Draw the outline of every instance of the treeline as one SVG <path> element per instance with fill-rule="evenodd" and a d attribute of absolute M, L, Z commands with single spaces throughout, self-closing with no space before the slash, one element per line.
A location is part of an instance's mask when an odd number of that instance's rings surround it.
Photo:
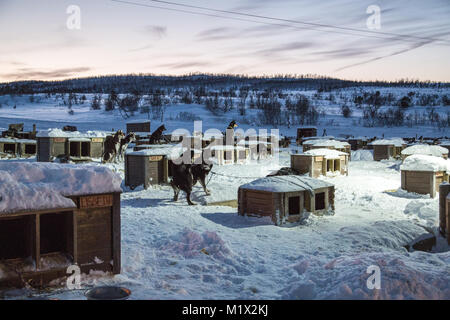
<path fill-rule="evenodd" d="M 59 81 L 20 81 L 0 84 L 0 95 L 10 94 L 59 93 L 100 93 L 107 94 L 113 91 L 123 94 L 140 92 L 140 95 L 156 88 L 189 88 L 193 90 L 203 87 L 210 89 L 228 88 L 233 87 L 237 89 L 244 86 L 254 90 L 275 89 L 316 90 L 320 92 L 327 92 L 338 89 L 361 86 L 392 87 L 420 87 L 445 88 L 450 87 L 450 83 L 443 83 L 426 81 L 410 80 L 406 79 L 393 82 L 375 81 L 354 81 L 337 79 L 315 75 L 288 75 L 258 76 L 215 74 L 191 74 L 180 76 L 137 74 L 139 75 L 117 75 L 70 79 Z"/>

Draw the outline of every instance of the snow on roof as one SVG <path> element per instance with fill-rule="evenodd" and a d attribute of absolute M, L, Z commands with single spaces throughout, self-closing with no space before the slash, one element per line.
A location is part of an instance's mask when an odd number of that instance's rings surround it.
<path fill-rule="evenodd" d="M 406 148 L 400 152 L 404 155 L 410 155 L 417 154 L 428 155 L 432 156 L 441 157 L 445 154 L 449 154 L 449 150 L 443 147 L 435 145 L 420 144 L 416 144 Z"/>
<path fill-rule="evenodd" d="M 331 140 L 336 138 L 333 136 L 312 136 L 310 137 L 306 137 L 304 142 L 302 143 L 308 143 L 306 142 L 312 143 L 312 140 Z"/>
<path fill-rule="evenodd" d="M 441 146 L 450 146 L 450 140 L 442 140 L 440 143 Z"/>
<path fill-rule="evenodd" d="M 232 145 L 215 145 L 210 147 L 211 150 L 222 150 L 231 151 L 236 149 L 236 147 Z"/>
<path fill-rule="evenodd" d="M 393 145 L 397 147 L 400 147 L 407 143 L 401 138 L 391 138 L 387 139 L 382 139 L 376 140 L 371 143 L 373 145 Z"/>
<path fill-rule="evenodd" d="M 0 138 L 0 142 L 3 143 L 21 143 L 36 144 L 36 141 L 34 140 L 25 139 L 7 138 Z"/>
<path fill-rule="evenodd" d="M 68 164 L 42 163 L 12 162 L 2 162 L 0 165 L 0 215 L 28 210 L 32 211 L 41 210 L 67 208 L 71 208 L 75 207 L 74 202 L 65 196 L 75 196 L 116 192 L 122 192 L 120 187 L 122 180 L 118 174 L 114 173 L 106 167 L 98 166 L 80 166 Z"/>
<path fill-rule="evenodd" d="M 433 171 L 431 172 L 444 171 L 450 173 L 450 160 L 439 157 L 419 154 L 413 154 L 415 155 L 408 156 L 400 167 L 401 170 L 418 171 Z"/>
<path fill-rule="evenodd" d="M 339 141 L 335 140 L 323 139 L 319 139 L 317 140 L 307 141 L 303 143 L 305 144 L 317 147 L 327 147 L 344 148 L 350 145 L 346 142 Z"/>
<path fill-rule="evenodd" d="M 148 120 L 132 120 L 125 123 L 128 124 L 135 124 L 146 123 L 150 123 L 150 121 Z"/>
<path fill-rule="evenodd" d="M 99 131 L 88 131 L 83 133 L 78 131 L 74 131 L 72 132 L 68 131 L 64 131 L 60 129 L 56 128 L 52 128 L 54 129 L 43 130 L 38 132 L 36 136 L 39 137 L 51 137 L 72 138 L 88 138 L 105 137 L 112 134 L 111 132 Z"/>
<path fill-rule="evenodd" d="M 290 192 L 305 191 L 313 192 L 315 189 L 333 186 L 333 184 L 317 179 L 305 176 L 289 175 L 284 176 L 277 176 L 261 178 L 246 184 L 240 186 L 241 189 L 254 190 L 273 192 L 280 193 Z"/>
<path fill-rule="evenodd" d="M 335 150 L 323 148 L 318 148 L 320 149 L 312 149 L 305 152 L 303 153 L 306 155 L 319 156 L 323 156 L 327 159 L 340 159 L 340 156 L 343 155 L 348 155 L 347 153 Z"/>
<path fill-rule="evenodd" d="M 171 148 L 167 147 L 153 148 L 136 151 L 127 151 L 125 155 L 143 156 L 157 156 L 162 155 L 160 156 L 178 157 L 185 151 L 188 149 L 177 146 L 172 146 Z"/>

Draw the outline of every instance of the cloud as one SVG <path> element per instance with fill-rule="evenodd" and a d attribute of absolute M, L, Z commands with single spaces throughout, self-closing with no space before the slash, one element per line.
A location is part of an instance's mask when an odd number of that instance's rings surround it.
<path fill-rule="evenodd" d="M 168 63 L 159 65 L 157 66 L 163 68 L 178 69 L 183 69 L 199 67 L 207 67 L 213 65 L 209 62 L 201 61 L 189 61 L 188 62 L 184 62 Z"/>
<path fill-rule="evenodd" d="M 152 35 L 158 39 L 160 39 L 166 36 L 167 36 L 167 27 L 165 26 L 152 25 L 148 25 L 144 27 L 144 32 Z"/>
<path fill-rule="evenodd" d="M 215 28 L 207 29 L 201 32 L 196 35 L 197 40 L 203 41 L 220 40 L 232 39 L 236 38 L 240 35 L 236 33 L 234 29 L 226 27 L 219 27 Z"/>
<path fill-rule="evenodd" d="M 299 50 L 310 48 L 315 46 L 315 42 L 308 42 L 294 41 L 296 42 L 291 42 L 277 46 L 270 48 L 259 50 L 255 52 L 255 54 L 264 55 L 264 56 L 282 53 L 285 52 Z"/>
<path fill-rule="evenodd" d="M 17 72 L 5 74 L 0 75 L 5 78 L 9 78 L 17 80 L 47 80 L 59 78 L 67 78 L 76 77 L 79 73 L 83 73 L 92 70 L 88 67 L 79 67 L 75 68 L 65 68 L 49 70 L 40 70 L 32 68 L 18 68 Z"/>

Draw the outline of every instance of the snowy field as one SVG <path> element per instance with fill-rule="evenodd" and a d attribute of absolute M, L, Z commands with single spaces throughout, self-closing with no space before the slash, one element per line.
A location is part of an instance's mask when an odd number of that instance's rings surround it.
<path fill-rule="evenodd" d="M 348 176 L 320 178 L 335 184 L 335 214 L 324 216 L 311 215 L 301 223 L 276 227 L 268 219 L 238 216 L 236 208 L 221 206 L 188 206 L 183 194 L 175 204 L 172 200 L 173 192 L 170 186 L 159 186 L 145 190 L 139 187 L 132 191 L 122 186 L 122 274 L 113 277 L 99 273 L 83 277 L 83 283 L 86 287 L 103 284 L 125 286 L 133 292 L 132 299 L 450 299 L 450 249 L 442 237 L 438 237 L 438 242 L 432 253 L 406 251 L 405 245 L 431 230 L 437 235 L 438 218 L 438 198 L 412 194 L 400 191 L 400 163 L 396 161 L 370 162 L 370 151 L 354 153 L 352 159 L 362 158 L 367 161 L 350 161 Z M 118 114 L 107 114 L 102 111 L 90 111 L 88 105 L 74 106 L 75 115 L 69 116 L 66 107 L 47 102 L 29 103 L 26 97 L 15 97 L 15 110 L 10 96 L 0 97 L 3 106 L 0 110 L 0 127 L 7 128 L 8 123 L 23 122 L 28 130 L 34 122 L 40 130 L 71 124 L 78 126 L 78 130 L 96 130 L 125 129 L 125 120 Z M 213 175 L 208 185 L 213 198 L 237 194 L 237 187 L 285 166 L 290 166 L 289 153 L 294 151 L 282 149 L 278 163 L 269 159 L 242 165 L 215 166 Z M 450 135 L 431 127 L 415 128 L 365 128 L 352 125 L 352 120 L 329 113 L 326 119 L 336 118 L 339 125 L 330 127 L 324 122 L 318 125 L 318 133 L 326 126 L 328 135 L 350 134 L 374 136 L 384 133 L 388 136 L 427 134 L 434 136 Z M 178 105 L 167 107 L 165 124 L 169 131 L 179 128 L 193 129 L 192 122 L 176 121 L 176 114 L 188 108 L 203 120 L 203 129 L 216 128 L 223 130 L 230 119 L 240 119 L 237 114 L 228 113 L 225 119 L 213 116 L 203 106 L 189 105 Z M 368 266 L 378 266 L 381 271 L 381 290 L 369 290 L 366 284 Z M 64 299 L 84 299 L 83 291 L 57 290 L 46 297 Z M 200 186 L 195 186 L 193 200 L 200 203 L 205 196 Z M 110 168 L 124 177 L 123 164 L 108 164 Z M 295 128 L 281 128 L 279 133 L 295 137 Z M 9 298 L 22 298 L 26 292 L 15 291 L 7 293 Z M 146 117 L 139 114 L 131 120 Z M 252 125 L 241 125 L 245 130 Z"/>

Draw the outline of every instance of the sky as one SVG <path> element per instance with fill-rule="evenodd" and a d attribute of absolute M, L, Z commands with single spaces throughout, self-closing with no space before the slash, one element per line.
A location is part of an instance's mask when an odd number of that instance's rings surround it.
<path fill-rule="evenodd" d="M 143 73 L 179 75 L 189 73 L 221 73 L 254 75 L 311 74 L 354 80 L 387 80 L 412 79 L 450 82 L 450 1 L 446 0 L 245 0 L 172 0 L 176 3 L 229 11 L 242 15 L 186 7 L 149 0 L 126 0 L 122 2 L 107 0 L 0 0 L 0 82 L 23 80 L 54 80 L 101 75 Z M 378 25 L 373 11 L 367 13 L 368 6 L 377 6 L 380 10 Z M 79 9 L 79 15 L 70 10 L 74 5 Z"/>

